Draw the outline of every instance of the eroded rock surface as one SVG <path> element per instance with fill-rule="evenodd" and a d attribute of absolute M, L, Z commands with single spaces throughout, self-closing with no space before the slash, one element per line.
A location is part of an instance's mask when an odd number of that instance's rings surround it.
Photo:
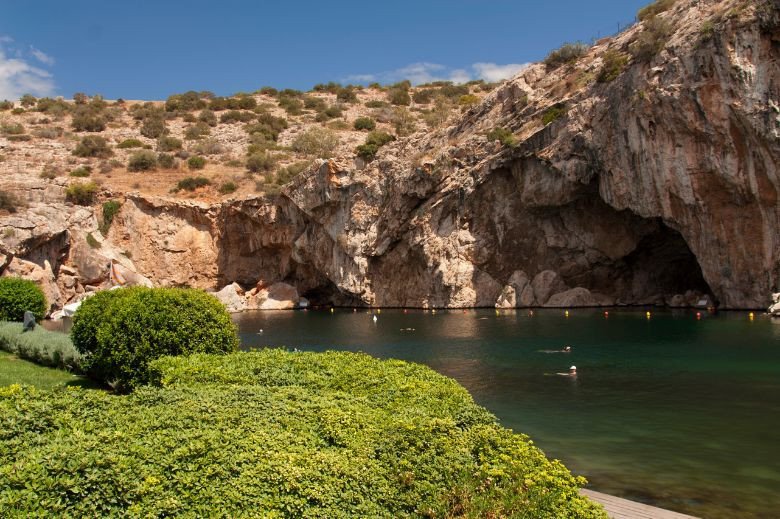
<path fill-rule="evenodd" d="M 660 16 L 675 28 L 662 51 L 648 61 L 632 60 L 613 82 L 596 82 L 606 51 L 626 52 L 643 29 L 641 24 L 595 45 L 586 56 L 553 72 L 535 64 L 498 88 L 446 130 L 418 133 L 383 147 L 376 160 L 368 164 L 349 156 L 320 162 L 284 187 L 280 195 L 207 204 L 128 194 L 102 246 L 158 286 L 194 286 L 213 291 L 231 287 L 223 298 L 236 308 L 289 307 L 301 296 L 316 304 L 442 307 L 596 306 L 614 304 L 696 305 L 708 293 L 723 308 L 764 308 L 780 280 L 780 244 L 778 202 L 780 150 L 780 18 L 776 2 L 682 1 Z M 83 236 L 97 229 L 92 211 L 71 206 L 53 209 L 34 204 L 27 211 L 0 219 L 0 225 L 16 234 L 3 238 L 4 269 L 9 274 L 16 259 L 34 263 L 47 275 L 46 260 L 60 292 L 59 305 L 90 283 L 101 283 L 99 264 L 110 254 L 87 250 Z M 487 141 L 485 133 L 499 126 L 513 131 L 515 147 Z M 554 107 L 562 115 L 545 125 L 542 120 Z M 280 282 L 291 288 L 278 298 L 273 292 Z M 60 211 L 60 218 L 47 217 L 46 212 Z M 703 30 L 708 21 L 717 29 Z"/>

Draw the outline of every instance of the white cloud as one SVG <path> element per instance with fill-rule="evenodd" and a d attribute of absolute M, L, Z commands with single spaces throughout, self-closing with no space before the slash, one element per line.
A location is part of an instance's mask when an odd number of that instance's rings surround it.
<path fill-rule="evenodd" d="M 7 36 L 0 36 L 0 100 L 4 99 L 15 100 L 27 92 L 36 96 L 49 96 L 53 94 L 55 89 L 55 84 L 51 73 L 44 69 L 30 64 L 29 61 L 19 49 L 14 49 L 9 46 L 14 40 Z M 51 57 L 31 46 L 31 55 L 45 65 L 50 65 L 55 62 Z M 10 54 L 17 57 L 9 57 Z"/>
<path fill-rule="evenodd" d="M 495 82 L 507 79 L 522 71 L 530 65 L 529 63 L 521 64 L 511 64 L 499 65 L 495 63 L 476 63 L 471 66 L 475 72 L 477 77 L 488 82 Z"/>
<path fill-rule="evenodd" d="M 54 65 L 55 61 L 54 58 L 46 54 L 42 51 L 38 49 L 33 46 L 30 46 L 30 50 L 32 55 L 39 61 L 44 64 L 49 66 Z"/>
<path fill-rule="evenodd" d="M 530 64 L 509 64 L 501 65 L 494 63 L 474 63 L 467 69 L 451 69 L 443 65 L 429 62 L 417 62 L 395 70 L 371 74 L 358 74 L 345 77 L 345 81 L 390 83 L 408 79 L 414 85 L 436 81 L 451 81 L 455 83 L 464 83 L 476 79 L 482 79 L 489 82 L 501 81 L 510 77 L 526 68 Z"/>

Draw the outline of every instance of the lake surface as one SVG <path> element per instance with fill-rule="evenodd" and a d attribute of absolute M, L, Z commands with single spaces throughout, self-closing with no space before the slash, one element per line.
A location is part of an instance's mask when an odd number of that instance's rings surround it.
<path fill-rule="evenodd" d="M 570 310 L 568 319 L 561 310 L 511 311 L 421 311 L 382 310 L 375 324 L 370 313 L 339 309 L 286 312 L 253 312 L 236 316 L 244 347 L 281 346 L 315 351 L 334 350 L 361 351 L 380 358 L 397 358 L 423 363 L 457 380 L 470 391 L 477 402 L 491 410 L 505 426 L 529 435 L 549 456 L 560 459 L 574 472 L 588 477 L 592 489 L 707 518 L 778 517 L 780 477 L 780 321 L 757 315 L 753 321 L 743 312 L 696 315 L 695 311 L 653 311 L 649 320 L 643 310 L 597 310 Z M 577 378 L 556 376 L 574 364 L 579 369 Z M 538 350 L 555 350 L 570 344 L 572 353 L 545 353 Z"/>

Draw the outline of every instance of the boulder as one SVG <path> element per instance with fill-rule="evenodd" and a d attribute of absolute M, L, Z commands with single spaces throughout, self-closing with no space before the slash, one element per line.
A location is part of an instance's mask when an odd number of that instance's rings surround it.
<path fill-rule="evenodd" d="M 286 283 L 279 282 L 273 284 L 263 291 L 266 292 L 266 298 L 260 305 L 260 309 L 267 310 L 275 310 L 294 309 L 298 303 L 299 297 L 296 288 Z"/>
<path fill-rule="evenodd" d="M 546 307 L 555 307 L 559 308 L 570 307 L 586 307 L 601 306 L 588 289 L 580 287 L 578 287 L 552 295 L 543 306 Z"/>
<path fill-rule="evenodd" d="M 214 294 L 225 306 L 228 312 L 234 313 L 243 311 L 247 309 L 247 300 L 243 294 L 243 290 L 237 283 L 233 283 L 224 287 L 219 291 Z"/>
<path fill-rule="evenodd" d="M 565 291 L 568 288 L 555 271 L 545 270 L 535 276 L 531 284 L 536 302 L 539 305 L 545 306 L 551 295 Z"/>

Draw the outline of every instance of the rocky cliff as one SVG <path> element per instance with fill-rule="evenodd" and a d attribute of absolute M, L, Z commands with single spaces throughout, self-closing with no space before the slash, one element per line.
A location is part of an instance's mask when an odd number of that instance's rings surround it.
<path fill-rule="evenodd" d="M 780 282 L 778 201 L 780 150 L 780 5 L 774 1 L 681 1 L 656 17 L 664 27 L 657 35 L 646 20 L 613 38 L 599 41 L 580 59 L 552 70 L 543 64 L 533 65 L 498 88 L 446 128 L 401 139 L 384 147 L 370 164 L 350 155 L 321 161 L 283 187 L 281 194 L 202 203 L 130 193 L 116 195 L 124 202 L 104 240 L 97 230 L 97 219 L 90 210 L 57 203 L 32 203 L 25 213 L 0 219 L 5 273 L 35 274 L 50 286 L 49 293 L 58 306 L 107 280 L 96 266 L 112 258 L 156 284 L 217 289 L 235 283 L 239 310 L 259 292 L 283 281 L 315 303 L 386 306 L 461 307 L 592 306 L 618 304 L 664 304 L 683 307 L 711 297 L 721 308 L 764 308 Z M 637 52 L 636 43 L 652 36 L 657 47 L 650 55 Z M 485 137 L 496 128 L 507 130 L 503 142 Z M 85 233 L 97 235 L 99 244 L 87 247 Z"/>

